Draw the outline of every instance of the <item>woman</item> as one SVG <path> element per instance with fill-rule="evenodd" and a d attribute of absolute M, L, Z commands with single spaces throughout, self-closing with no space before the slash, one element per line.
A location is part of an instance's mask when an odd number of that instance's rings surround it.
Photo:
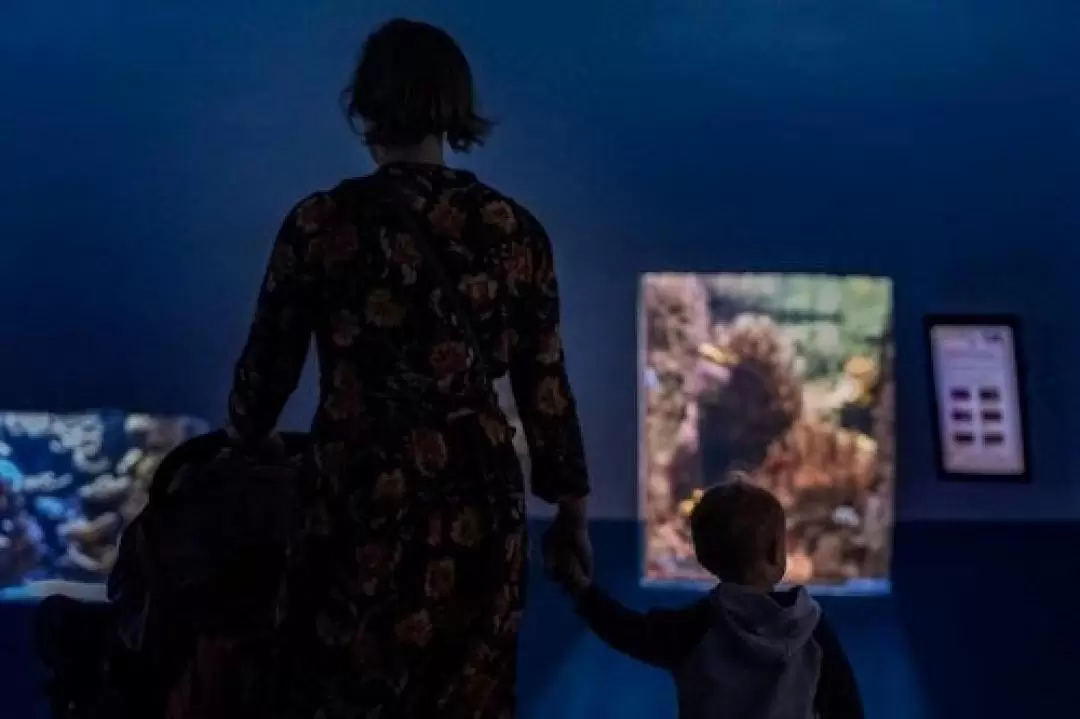
<path fill-rule="evenodd" d="M 514 694 L 518 623 L 523 605 L 526 550 L 523 480 L 507 422 L 490 383 L 509 372 L 532 458 L 532 492 L 559 507 L 555 535 L 586 557 L 590 553 L 583 523 L 588 485 L 578 418 L 564 367 L 552 249 L 541 225 L 523 208 L 466 172 L 444 166 L 443 145 L 463 152 L 481 143 L 491 125 L 476 113 L 469 64 L 448 34 L 428 25 L 396 19 L 369 36 L 347 95 L 347 106 L 379 168 L 375 173 L 308 197 L 289 214 L 276 241 L 247 344 L 237 366 L 229 407 L 233 431 L 244 443 L 259 443 L 270 434 L 301 372 L 312 334 L 318 350 L 321 398 L 313 425 L 319 471 L 303 501 L 305 519 L 294 542 L 283 608 L 296 687 L 286 714 L 297 717 L 513 718 Z"/>

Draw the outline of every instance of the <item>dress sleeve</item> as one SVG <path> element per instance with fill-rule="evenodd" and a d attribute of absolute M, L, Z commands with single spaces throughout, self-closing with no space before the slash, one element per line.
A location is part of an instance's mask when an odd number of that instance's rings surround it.
<path fill-rule="evenodd" d="M 510 290 L 517 301 L 514 334 L 510 355 L 510 379 L 529 450 L 531 462 L 531 489 L 536 496 L 550 503 L 565 499 L 582 497 L 588 494 L 589 486 L 580 424 L 575 400 L 568 381 L 560 329 L 560 301 L 551 243 L 541 225 L 525 211 L 520 212 L 522 236 L 511 247 L 507 261 Z"/>
<path fill-rule="evenodd" d="M 277 236 L 257 301 L 255 313 L 244 348 L 236 365 L 229 403 L 229 420 L 242 441 L 254 443 L 263 439 L 274 429 L 286 402 L 298 383 L 306 358 L 312 331 L 312 286 L 314 279 L 311 264 L 312 238 L 318 233 L 322 218 L 328 209 L 329 198 L 316 195 L 299 204 L 286 218 Z"/>

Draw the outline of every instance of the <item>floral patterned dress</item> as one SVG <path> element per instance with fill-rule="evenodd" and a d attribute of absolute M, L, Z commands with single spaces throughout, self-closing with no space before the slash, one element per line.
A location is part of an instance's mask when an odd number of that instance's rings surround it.
<path fill-rule="evenodd" d="M 313 424 L 319 471 L 305 491 L 281 611 L 292 666 L 289 699 L 281 703 L 285 716 L 307 719 L 348 717 L 509 719 L 513 716 L 518 625 L 524 602 L 526 547 L 523 481 L 510 426 L 479 366 L 493 379 L 509 373 L 532 459 L 532 492 L 548 501 L 588 493 L 579 421 L 566 375 L 559 326 L 559 301 L 550 243 L 542 227 L 526 210 L 465 172 L 434 166 L 400 164 L 307 198 L 289 214 L 277 239 L 230 398 L 230 420 L 243 438 L 254 442 L 270 433 L 298 380 L 313 335 L 317 346 L 321 399 Z M 403 213 L 410 210 L 461 296 L 457 307 L 443 296 L 445 284 L 426 264 Z M 460 319 L 465 306 L 485 357 L 479 363 Z"/>

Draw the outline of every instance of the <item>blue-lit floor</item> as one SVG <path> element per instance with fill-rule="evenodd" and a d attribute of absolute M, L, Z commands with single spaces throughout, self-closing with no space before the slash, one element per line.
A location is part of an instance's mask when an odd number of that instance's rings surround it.
<path fill-rule="evenodd" d="M 1071 577 L 1080 576 L 1080 554 L 1057 551 L 1080 542 L 1080 525 L 1012 522 L 998 524 L 928 522 L 898 525 L 893 587 L 890 595 L 818 596 L 855 669 L 870 719 L 927 719 L 932 716 L 988 719 L 1073 716 L 1076 702 L 1070 678 L 1079 659 L 1080 625 L 1073 618 Z M 522 634 L 519 673 L 520 719 L 675 719 L 675 700 L 669 677 L 614 653 L 586 632 L 559 589 L 542 579 L 534 566 Z M 30 623 L 33 602 L 0 603 L 0 719 L 48 719 L 39 691 L 42 676 L 30 647 Z M 637 522 L 597 522 L 591 530 L 596 552 L 599 583 L 632 607 L 681 606 L 700 596 L 700 588 L 641 587 L 636 546 Z M 540 523 L 530 528 L 535 538 L 545 527 Z M 987 577 L 1008 579 L 989 583 Z"/>

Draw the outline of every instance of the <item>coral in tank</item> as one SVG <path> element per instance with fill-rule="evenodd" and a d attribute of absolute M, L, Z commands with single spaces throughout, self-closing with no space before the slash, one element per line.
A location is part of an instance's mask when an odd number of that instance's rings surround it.
<path fill-rule="evenodd" d="M 772 492 L 785 507 L 788 518 L 789 581 L 832 587 L 887 586 L 892 523 L 894 441 L 891 312 L 891 285 L 887 279 L 796 275 L 693 274 L 648 274 L 642 284 L 642 517 L 645 527 L 645 578 L 652 581 L 695 581 L 709 578 L 696 563 L 689 533 L 689 516 L 705 488 L 738 471 Z"/>
<path fill-rule="evenodd" d="M 99 582 L 105 580 L 115 561 L 120 532 L 145 506 L 154 471 L 165 455 L 185 440 L 208 430 L 207 422 L 189 417 L 162 417 L 113 411 L 95 411 L 69 414 L 10 412 L 0 413 L 0 588 L 10 588 L 48 580 Z"/>

